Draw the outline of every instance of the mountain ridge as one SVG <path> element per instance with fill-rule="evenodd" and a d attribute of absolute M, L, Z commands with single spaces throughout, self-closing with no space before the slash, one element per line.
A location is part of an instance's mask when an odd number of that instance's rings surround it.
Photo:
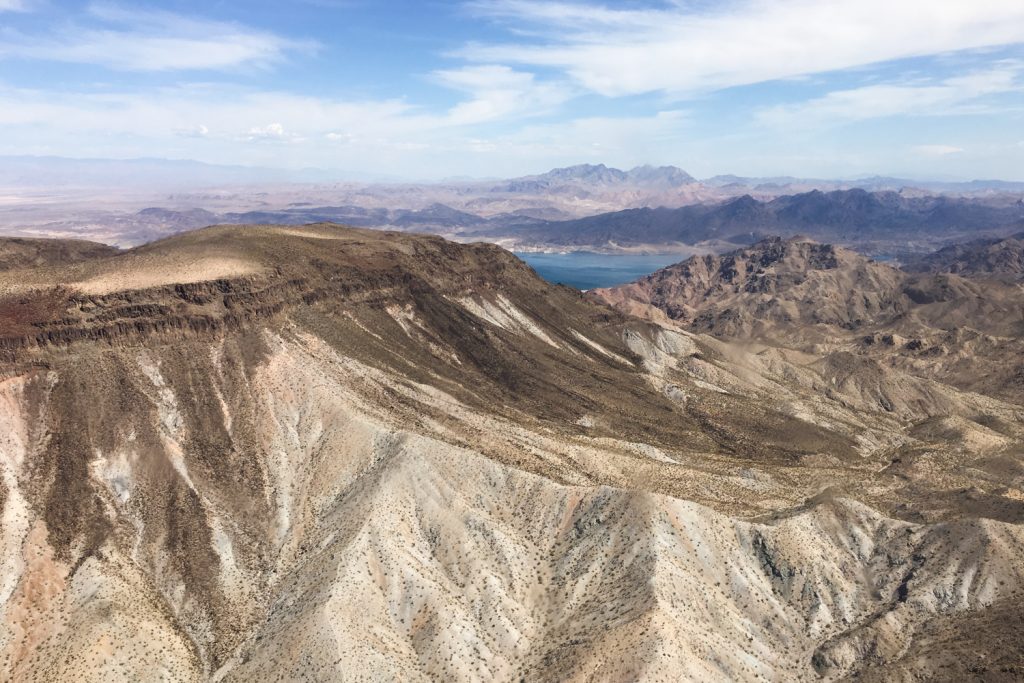
<path fill-rule="evenodd" d="M 911 261 L 905 266 L 910 270 L 922 272 L 947 272 L 969 276 L 1017 279 L 1024 277 L 1024 231 L 1004 238 L 984 238 L 946 246 L 931 254 L 925 255 Z"/>
<path fill-rule="evenodd" d="M 568 288 L 549 285 L 510 253 L 490 244 L 456 244 L 437 237 L 319 225 L 218 226 L 83 261 L 0 271 L 0 328 L 12 342 L 0 359 L 0 657 L 16 679 L 239 681 L 266 678 L 325 680 L 355 673 L 403 680 L 585 680 L 591 677 L 729 679 L 960 675 L 994 666 L 1016 672 L 1021 633 L 1001 626 L 1019 617 L 1024 583 L 1024 494 L 1015 461 L 1024 439 L 1020 403 L 969 391 L 851 354 L 745 346 L 624 315 Z M 824 271 L 845 254 L 805 248 Z M 943 643 L 954 634 L 964 651 L 953 657 Z"/>
<path fill-rule="evenodd" d="M 1024 209 L 1017 205 L 998 206 L 941 197 L 907 198 L 892 192 L 872 193 L 859 189 L 824 192 L 818 190 L 764 201 L 745 195 L 718 203 L 686 206 L 675 209 L 632 209 L 552 224 L 522 228 L 512 233 L 517 239 L 555 245 L 576 246 L 693 244 L 715 239 L 733 239 L 742 233 L 761 234 L 787 230 L 787 235 L 805 234 L 815 238 L 848 242 L 875 241 L 890 243 L 913 238 L 944 236 L 988 230 L 1011 230 L 1024 220 Z"/>
<path fill-rule="evenodd" d="M 622 286 L 593 290 L 588 294 L 625 312 L 653 320 L 677 324 L 688 330 L 709 333 L 726 339 L 763 341 L 801 350 L 824 349 L 863 356 L 920 372 L 965 389 L 1013 397 L 1024 395 L 1024 367 L 1019 364 L 1024 319 L 1017 303 L 1019 292 L 1013 283 L 993 281 L 991 273 L 971 276 L 947 272 L 908 272 L 850 250 L 797 237 L 786 239 L 775 237 L 721 255 L 695 256 Z"/>
<path fill-rule="evenodd" d="M 495 190 L 505 192 L 518 192 L 544 190 L 575 185 L 584 186 L 609 186 L 628 185 L 651 188 L 673 188 L 698 182 L 692 176 L 676 166 L 664 166 L 656 167 L 649 165 L 638 166 L 626 171 L 600 164 L 581 164 L 567 167 L 556 168 L 541 174 L 525 176 L 511 179 L 503 184 L 495 186 Z"/>

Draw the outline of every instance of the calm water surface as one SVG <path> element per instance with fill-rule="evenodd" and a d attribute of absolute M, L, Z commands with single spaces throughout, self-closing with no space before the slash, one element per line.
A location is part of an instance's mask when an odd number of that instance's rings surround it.
<path fill-rule="evenodd" d="M 604 254 L 588 252 L 573 252 L 569 253 L 517 253 L 516 255 L 531 266 L 540 276 L 553 283 L 563 284 L 580 289 L 587 289 L 612 286 L 627 283 L 668 265 L 684 260 L 687 256 L 683 254 L 661 254 L 647 255 L 625 254 Z"/>

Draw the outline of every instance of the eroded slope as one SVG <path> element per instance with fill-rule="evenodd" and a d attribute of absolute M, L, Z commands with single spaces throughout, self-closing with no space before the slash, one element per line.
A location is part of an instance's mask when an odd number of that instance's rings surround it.
<path fill-rule="evenodd" d="M 316 227 L 211 229 L 57 273 L 56 284 L 23 290 L 19 333 L 6 332 L 0 418 L 2 538 L 0 661 L 13 680 L 338 680 L 817 679 L 885 669 L 938 676 L 926 653 L 939 635 L 976 625 L 1018 645 L 986 612 L 1017 615 L 1022 577 L 1021 409 L 1015 404 L 897 372 L 870 377 L 779 349 L 745 348 L 628 318 L 543 282 L 510 254 L 486 245 L 458 246 L 433 238 Z M 139 285 L 140 270 L 201 255 L 235 258 L 246 274 L 217 272 L 201 283 Z M 123 285 L 101 294 L 81 286 L 98 278 Z"/>

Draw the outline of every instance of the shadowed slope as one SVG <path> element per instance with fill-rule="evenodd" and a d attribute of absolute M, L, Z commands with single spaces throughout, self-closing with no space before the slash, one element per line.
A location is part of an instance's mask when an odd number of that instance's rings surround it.
<path fill-rule="evenodd" d="M 50 265 L 64 265 L 96 258 L 115 255 L 119 252 L 116 248 L 103 244 L 81 240 L 64 240 L 0 237 L 0 271 L 28 268 L 34 268 Z"/>

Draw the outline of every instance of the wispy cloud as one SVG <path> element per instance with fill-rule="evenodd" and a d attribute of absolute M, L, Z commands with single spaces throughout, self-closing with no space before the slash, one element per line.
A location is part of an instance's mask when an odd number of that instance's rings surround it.
<path fill-rule="evenodd" d="M 10 133 L 0 143 L 0 153 L 54 154 L 71 147 L 82 156 L 153 156 L 197 158 L 215 162 L 338 166 L 342 165 L 384 172 L 399 166 L 408 173 L 449 174 L 457 160 L 461 168 L 495 173 L 498 168 L 520 173 L 553 163 L 575 163 L 581 159 L 609 162 L 639 163 L 659 158 L 688 125 L 685 112 L 673 110 L 629 117 L 598 116 L 519 123 L 518 115 L 508 115 L 515 124 L 499 133 L 490 128 L 474 133 L 477 121 L 504 121 L 496 110 L 470 115 L 465 112 L 481 101 L 476 81 L 483 73 L 447 75 L 449 87 L 463 80 L 468 99 L 441 113 L 432 113 L 400 100 L 339 101 L 326 98 L 216 86 L 197 85 L 108 94 L 0 89 L 0 126 Z M 529 83 L 506 74 L 509 80 L 529 88 Z"/>
<path fill-rule="evenodd" d="M 493 88 L 480 86 L 476 81 L 488 78 L 481 72 L 452 72 L 437 76 L 453 88 L 458 81 L 469 97 L 445 111 L 431 113 L 401 100 L 338 100 L 324 97 L 205 84 L 108 93 L 35 91 L 26 89 L 0 89 L 0 126 L 67 132 L 90 138 L 122 134 L 128 138 L 157 139 L 169 136 L 214 141 L 282 141 L 303 142 L 316 138 L 347 142 L 404 139 L 448 130 L 456 138 L 472 124 L 499 121 L 508 116 L 516 118 L 523 107 L 545 106 L 560 99 L 558 94 L 537 94 L 531 80 L 496 70 Z M 505 98 L 520 98 L 515 103 Z"/>
<path fill-rule="evenodd" d="M 533 74 L 514 70 L 504 65 L 466 66 L 460 69 L 435 71 L 432 75 L 434 81 L 441 85 L 470 95 L 470 99 L 458 104 L 449 111 L 447 116 L 452 124 L 474 124 L 506 117 L 510 115 L 535 116 L 548 113 L 571 97 L 574 90 L 566 84 L 546 83 L 539 82 Z"/>
<path fill-rule="evenodd" d="M 203 18 L 201 6 L 167 2 L 181 11 L 146 10 L 160 4 L 111 0 L 71 7 L 53 0 L 0 0 L 0 55 L 9 85 L 0 84 L 0 153 L 88 156 L 160 156 L 232 163 L 356 168 L 421 175 L 520 173 L 586 160 L 614 164 L 677 163 L 695 172 L 838 175 L 913 167 L 928 172 L 941 163 L 974 175 L 1020 175 L 1019 124 L 1024 63 L 1010 59 L 1024 49 L 1024 3 L 1017 0 L 652 0 L 594 4 L 580 0 L 474 0 L 459 6 L 480 22 L 483 42 L 464 44 L 466 22 L 449 32 L 446 22 L 431 23 L 431 41 L 366 39 L 394 32 L 388 16 L 367 2 L 312 0 L 288 22 L 274 23 L 275 12 L 250 12 L 237 0 L 210 6 L 218 17 L 237 17 L 237 21 Z M 19 72 L 13 60 L 51 63 Z M 833 126 L 869 119 L 874 122 L 837 132 Z M 949 114 L 973 114 L 978 118 L 939 118 Z M 780 79 L 788 83 L 737 88 Z M 353 44 L 334 37 L 359 36 Z"/>
<path fill-rule="evenodd" d="M 1024 4 L 1018 0 L 899 0 L 791 0 L 734 0 L 718 3 L 677 2 L 660 9 L 616 9 L 579 3 L 515 0 L 482 0 L 469 4 L 474 12 L 506 22 L 523 31 L 523 40 L 503 44 L 473 43 L 456 52 L 469 60 L 559 69 L 587 89 L 608 96 L 661 92 L 684 95 L 918 56 L 1019 43 L 1024 35 Z"/>
<path fill-rule="evenodd" d="M 8 31 L 0 48 L 0 57 L 13 57 L 62 62 L 92 64 L 123 71 L 225 70 L 248 66 L 264 67 L 282 61 L 291 53 L 314 50 L 316 46 L 312 42 L 291 40 L 272 33 L 235 23 L 198 19 L 164 11 L 129 9 L 118 5 L 98 4 L 90 7 L 86 21 L 66 25 L 48 35 L 25 35 Z"/>
<path fill-rule="evenodd" d="M 978 103 L 982 98 L 1017 91 L 1024 91 L 1021 75 L 1024 71 L 1024 62 L 1006 61 L 991 68 L 941 80 L 900 84 L 886 83 L 830 92 L 824 96 L 799 103 L 763 108 L 756 115 L 756 120 L 763 124 L 788 127 L 802 127 L 843 124 L 849 122 L 901 115 L 928 116 L 958 114 L 981 114 L 989 112 L 990 108 Z"/>
<path fill-rule="evenodd" d="M 17 128 L 28 134 L 37 130 L 57 139 L 72 136 L 108 144 L 111 138 L 123 137 L 126 141 L 147 140 L 158 144 L 160 140 L 191 138 L 198 144 L 255 140 L 288 139 L 343 128 L 372 132 L 395 130 L 409 115 L 409 106 L 399 101 L 363 101 L 349 102 L 278 92 L 257 91 L 227 86 L 200 85 L 109 93 L 35 91 L 24 89 L 0 89 L 0 125 L 10 130 Z"/>

